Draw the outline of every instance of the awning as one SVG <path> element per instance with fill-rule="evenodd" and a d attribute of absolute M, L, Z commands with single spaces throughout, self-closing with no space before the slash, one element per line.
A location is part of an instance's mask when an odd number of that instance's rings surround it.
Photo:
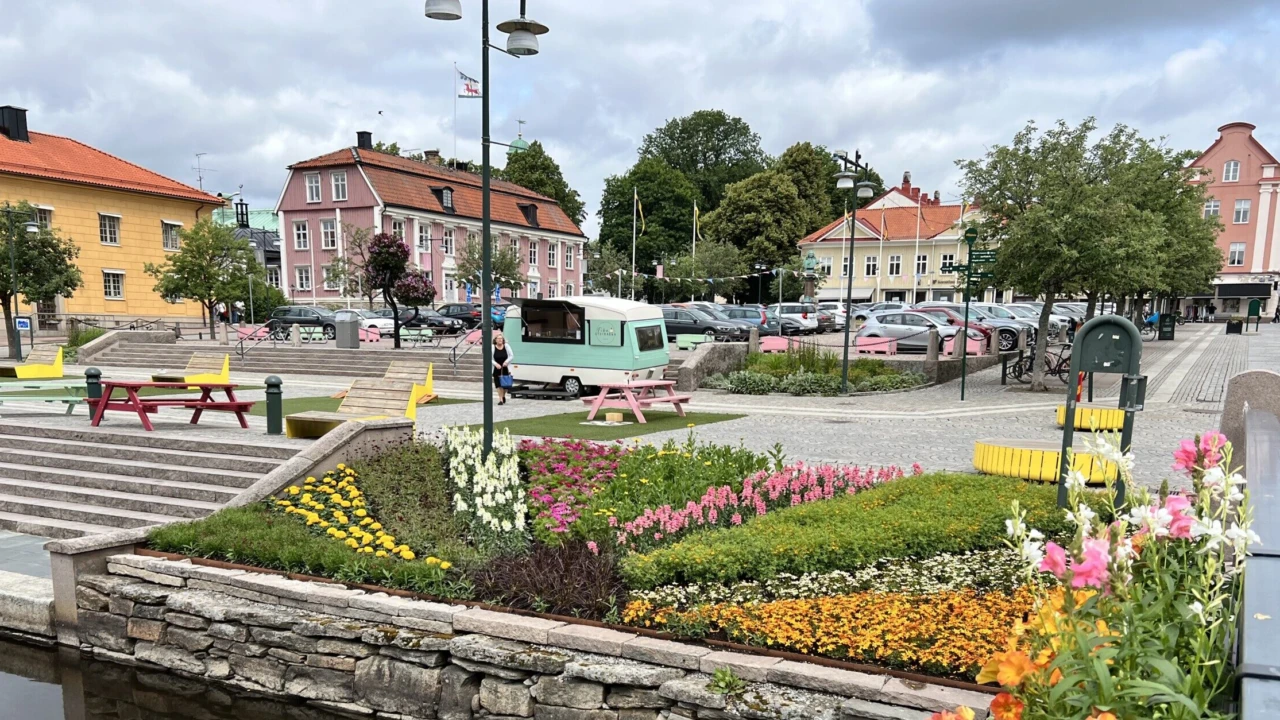
<path fill-rule="evenodd" d="M 817 299 L 821 301 L 834 301 L 844 299 L 849 290 L 848 288 L 824 288 L 817 291 Z M 854 287 L 852 290 L 852 300 L 858 302 L 870 300 L 874 290 L 869 288 L 865 289 Z"/>
<path fill-rule="evenodd" d="M 1272 293 L 1272 283 L 1266 282 L 1262 283 L 1224 283 L 1217 286 L 1217 298 L 1269 298 Z"/>

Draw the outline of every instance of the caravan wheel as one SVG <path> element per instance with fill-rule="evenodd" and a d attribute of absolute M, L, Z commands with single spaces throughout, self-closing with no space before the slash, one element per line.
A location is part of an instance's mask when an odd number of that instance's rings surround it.
<path fill-rule="evenodd" d="M 583 386 L 579 378 L 575 377 L 564 377 L 561 382 L 563 389 L 569 395 L 571 399 L 576 399 L 582 395 Z"/>

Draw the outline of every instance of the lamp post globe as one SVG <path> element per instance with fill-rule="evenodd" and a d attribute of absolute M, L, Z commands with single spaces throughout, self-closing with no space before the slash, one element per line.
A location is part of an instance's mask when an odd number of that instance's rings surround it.
<path fill-rule="evenodd" d="M 462 18 L 461 0 L 426 0 L 424 13 L 426 17 L 438 20 L 458 20 Z"/>
<path fill-rule="evenodd" d="M 34 235 L 40 233 L 40 225 L 36 222 L 28 222 L 24 224 L 25 231 L 29 234 Z"/>
<path fill-rule="evenodd" d="M 854 190 L 856 177 L 854 173 L 846 170 L 840 172 L 835 175 L 837 179 L 837 189 L 842 190 Z"/>
<path fill-rule="evenodd" d="M 868 181 L 862 181 L 857 184 L 857 192 L 856 194 L 859 199 L 871 199 L 874 195 L 874 184 Z"/>
<path fill-rule="evenodd" d="M 541 23 L 527 19 L 523 16 L 497 24 L 497 30 L 508 34 L 507 53 L 517 56 L 527 56 L 536 55 L 539 51 L 537 36 L 548 32 L 549 28 Z"/>

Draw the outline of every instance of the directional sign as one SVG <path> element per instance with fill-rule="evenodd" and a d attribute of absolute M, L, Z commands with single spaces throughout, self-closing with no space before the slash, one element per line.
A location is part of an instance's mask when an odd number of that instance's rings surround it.
<path fill-rule="evenodd" d="M 969 255 L 970 262 L 975 263 L 990 263 L 996 261 L 997 253 L 995 250 L 974 250 Z"/>
<path fill-rule="evenodd" d="M 953 264 L 949 266 L 943 266 L 943 271 L 948 272 L 964 273 L 969 270 L 969 264 Z"/>
<path fill-rule="evenodd" d="M 971 277 L 975 279 L 989 279 L 994 277 L 994 273 L 987 271 L 978 271 L 972 273 Z"/>
<path fill-rule="evenodd" d="M 978 235 L 978 229 L 971 227 L 966 229 L 964 234 L 964 238 L 967 243 L 971 244 L 977 241 Z"/>

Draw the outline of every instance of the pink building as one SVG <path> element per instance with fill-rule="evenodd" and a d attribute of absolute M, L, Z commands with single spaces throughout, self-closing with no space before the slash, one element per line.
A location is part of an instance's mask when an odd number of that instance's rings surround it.
<path fill-rule="evenodd" d="M 480 241 L 482 196 L 480 175 L 450 169 L 429 161 L 424 163 L 374 151 L 370 132 L 359 132 L 356 145 L 292 165 L 277 205 L 285 290 L 291 301 L 300 304 L 346 302 L 338 283 L 327 282 L 326 268 L 346 252 L 344 224 L 400 235 L 410 247 L 412 264 L 429 272 L 438 292 L 437 302 L 467 301 L 468 288 L 456 278 L 456 257 L 464 243 Z M 580 294 L 583 284 L 583 244 L 587 241 L 581 230 L 552 199 L 513 184 L 494 179 L 491 192 L 492 236 L 495 248 L 516 247 L 528 282 L 519 297 L 553 297 Z M 471 287 L 470 298 L 477 299 L 479 290 Z"/>
<path fill-rule="evenodd" d="M 1204 209 L 1205 216 L 1218 215 L 1224 227 L 1218 241 L 1226 262 L 1215 282 L 1214 295 L 1190 299 L 1189 305 L 1207 306 L 1211 301 L 1217 306 L 1219 315 L 1244 314 L 1252 298 L 1263 300 L 1263 316 L 1274 314 L 1276 303 L 1276 284 L 1280 277 L 1280 239 L 1277 235 L 1277 191 L 1280 187 L 1280 162 L 1253 137 L 1254 125 L 1242 122 L 1233 122 L 1217 128 L 1221 136 L 1191 164 L 1209 184 L 1209 198 Z"/>

